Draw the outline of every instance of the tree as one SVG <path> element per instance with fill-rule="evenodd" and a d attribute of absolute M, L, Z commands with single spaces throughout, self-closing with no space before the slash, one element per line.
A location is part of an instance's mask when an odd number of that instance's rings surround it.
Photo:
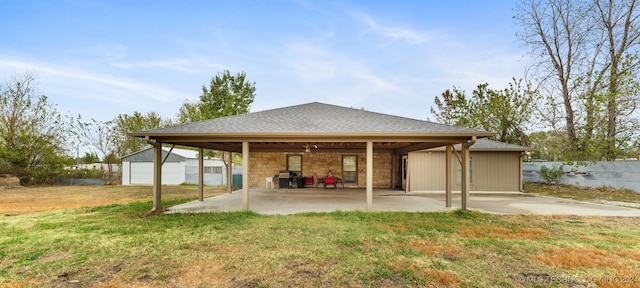
<path fill-rule="evenodd" d="M 536 93 L 527 86 L 523 87 L 522 80 L 513 79 L 508 88 L 501 90 L 494 90 L 489 88 L 487 83 L 478 85 L 472 93 L 472 97 L 467 97 L 464 92 L 454 87 L 452 91 L 448 89 L 441 94 L 442 100 L 437 95 L 434 101 L 438 109 L 431 107 L 431 112 L 439 123 L 480 129 L 497 133 L 493 140 L 520 145 L 528 145 L 525 126 L 529 121 L 532 113 L 532 103 Z"/>
<path fill-rule="evenodd" d="M 92 152 L 85 152 L 85 154 L 81 159 L 82 163 L 87 164 L 95 163 L 100 162 L 100 158 L 99 157 L 96 153 Z"/>
<path fill-rule="evenodd" d="M 104 164 L 107 164 L 107 182 L 111 184 L 111 178 L 113 169 L 113 165 L 119 163 L 119 159 L 116 155 L 119 144 L 118 140 L 130 138 L 127 134 L 122 138 L 123 135 L 118 135 L 112 121 L 107 121 L 103 122 L 92 119 L 88 122 L 81 121 L 80 115 L 77 120 L 78 130 L 78 141 L 86 146 L 96 149 L 100 155 L 95 157 L 101 157 Z"/>
<path fill-rule="evenodd" d="M 128 133 L 138 131 L 153 129 L 162 127 L 166 125 L 168 121 L 163 120 L 159 114 L 155 112 L 148 112 L 146 115 L 136 111 L 132 115 L 120 114 L 107 124 L 111 125 L 109 128 L 113 134 L 113 141 L 115 146 L 114 150 L 116 154 L 122 156 L 141 150 L 149 144 L 143 139 L 129 136 Z"/>
<path fill-rule="evenodd" d="M 250 106 L 253 102 L 255 97 L 255 83 L 246 81 L 246 72 L 240 72 L 235 75 L 231 75 L 230 71 L 225 70 L 211 79 L 209 86 L 203 85 L 201 95 L 198 102 L 186 100 L 180 108 L 178 115 L 178 123 L 185 123 L 217 118 L 248 113 Z M 213 151 L 211 153 L 207 152 L 207 155 L 212 157 L 219 156 L 223 159 L 225 165 L 229 165 L 224 153 Z"/>
<path fill-rule="evenodd" d="M 66 132 L 68 123 L 64 122 L 62 116 L 53 104 L 49 103 L 46 95 L 37 95 L 36 78 L 32 73 L 26 73 L 20 77 L 15 76 L 4 86 L 0 85 L 0 158 L 5 160 L 1 166 L 8 170 L 1 173 L 11 173 L 17 176 L 24 185 L 37 184 L 50 184 L 54 182 L 57 174 L 63 169 L 66 158 L 64 156 L 64 142 L 67 137 Z"/>
<path fill-rule="evenodd" d="M 515 19 L 522 29 L 518 35 L 521 41 L 530 48 L 535 60 L 530 67 L 531 76 L 539 83 L 539 90 L 548 97 L 539 106 L 540 115 L 558 133 L 566 134 L 570 149 L 569 160 L 614 160 L 618 152 L 629 140 L 639 124 L 632 116 L 638 101 L 639 84 L 636 76 L 640 67 L 638 52 L 640 20 L 636 0 L 608 0 L 575 1 L 571 0 L 521 0 L 516 9 L 517 13 Z M 557 125 L 563 119 L 564 125 Z"/>
<path fill-rule="evenodd" d="M 572 155 L 576 156 L 578 149 L 578 134 L 576 126 L 575 106 L 578 99 L 580 83 L 577 79 L 586 60 L 586 46 L 591 25 L 585 12 L 584 3 L 568 0 L 555 0 L 543 2 L 539 0 L 522 0 L 515 10 L 519 13 L 515 17 L 523 29 L 518 35 L 523 43 L 531 47 L 531 54 L 536 56 L 537 61 L 532 64 L 531 69 L 539 82 L 540 88 L 547 97 L 546 101 L 541 102 L 540 113 L 555 131 L 561 130 L 556 123 L 564 119 L 564 129 L 571 146 Z"/>
<path fill-rule="evenodd" d="M 626 135 L 619 135 L 620 129 L 625 127 L 619 127 L 619 117 L 634 111 L 637 105 L 638 83 L 635 76 L 640 66 L 637 47 L 640 43 L 640 16 L 636 0 L 615 1 L 611 0 L 607 1 L 595 0 L 595 22 L 600 34 L 604 35 L 602 49 L 609 53 L 603 53 L 605 60 L 603 70 L 608 72 L 605 93 L 606 119 L 605 160 L 615 160 L 618 150 L 616 138 L 628 136 Z M 627 142 L 623 140 L 621 144 Z"/>
<path fill-rule="evenodd" d="M 568 143 L 566 140 L 566 135 L 551 130 L 549 131 L 537 131 L 528 135 L 529 145 L 532 150 L 531 159 L 547 161 L 560 161 L 566 158 L 566 152 L 569 147 L 567 147 Z"/>
<path fill-rule="evenodd" d="M 232 75 L 229 70 L 225 70 L 221 73 L 218 73 L 215 77 L 211 78 L 208 89 L 204 84 L 202 87 L 202 93 L 197 103 L 185 101 L 178 114 L 178 122 L 184 123 L 248 113 L 250 106 L 253 102 L 255 97 L 255 83 L 246 81 L 246 73 L 242 72 Z"/>

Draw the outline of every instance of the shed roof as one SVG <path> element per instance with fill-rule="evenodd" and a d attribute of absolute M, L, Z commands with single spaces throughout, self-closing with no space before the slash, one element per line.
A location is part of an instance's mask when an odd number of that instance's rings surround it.
<path fill-rule="evenodd" d="M 166 157 L 167 154 L 170 153 L 168 160 L 171 162 L 178 161 L 183 161 L 187 159 L 198 159 L 198 151 L 196 150 L 183 149 L 179 148 L 162 147 L 163 151 L 163 157 Z M 150 146 L 122 157 L 123 161 L 128 161 L 126 160 L 144 154 L 149 154 L 138 157 L 139 159 L 143 159 L 147 161 L 151 161 L 152 159 L 151 151 L 150 150 L 154 147 Z M 205 159 L 212 159 L 210 158 L 205 156 Z M 212 158 L 218 160 L 218 158 Z"/>
<path fill-rule="evenodd" d="M 505 151 L 524 152 L 532 149 L 529 147 L 523 146 L 502 142 L 492 140 L 484 138 L 478 139 L 474 145 L 470 147 L 470 151 Z M 444 151 L 445 147 L 437 147 L 439 148 L 428 149 L 431 151 L 435 150 L 440 151 L 440 150 Z M 460 150 L 460 145 L 454 145 L 455 149 Z"/>
<path fill-rule="evenodd" d="M 284 150 L 305 142 L 321 149 L 363 149 L 359 143 L 376 142 L 377 148 L 398 149 L 405 148 L 412 151 L 455 143 L 461 143 L 472 137 L 492 137 L 494 133 L 467 128 L 445 125 L 432 122 L 316 102 L 238 115 L 131 133 L 130 135 L 138 137 L 148 137 L 159 142 L 232 151 L 241 151 L 241 141 L 251 142 L 252 150 Z M 424 145 L 414 146 L 420 142 Z"/>

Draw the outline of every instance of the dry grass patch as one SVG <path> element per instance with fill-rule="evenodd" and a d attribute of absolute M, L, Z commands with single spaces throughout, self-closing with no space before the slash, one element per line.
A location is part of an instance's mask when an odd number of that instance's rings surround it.
<path fill-rule="evenodd" d="M 597 200 L 616 201 L 638 203 L 640 203 L 640 193 L 627 189 L 619 189 L 611 187 L 599 187 L 595 188 L 585 187 L 578 187 L 570 185 L 558 184 L 526 183 L 525 188 L 526 192 L 531 193 L 535 193 L 547 196 L 571 199 L 585 201 L 590 201 L 597 202 Z"/>
<path fill-rule="evenodd" d="M 113 204 L 123 204 L 138 201 L 151 201 L 153 193 L 151 186 L 45 186 L 41 187 L 22 187 L 0 190 L 0 211 L 5 215 L 18 215 L 36 212 L 49 211 L 71 208 L 92 207 Z M 198 198 L 198 187 L 193 185 L 178 185 L 176 186 L 162 186 L 163 200 L 190 198 Z M 205 188 L 204 193 L 205 197 L 212 197 L 226 192 L 226 186 L 210 186 Z"/>
<path fill-rule="evenodd" d="M 437 287 L 462 287 L 462 283 L 456 274 L 448 271 L 444 271 L 428 269 L 423 273 L 427 276 L 433 281 L 428 284 L 428 286 Z"/>
<path fill-rule="evenodd" d="M 422 252 L 430 256 L 443 258 L 452 261 L 462 258 L 464 255 L 459 246 L 451 245 L 436 245 L 422 241 L 416 240 L 412 240 L 406 243 L 406 247 L 407 246 Z"/>
<path fill-rule="evenodd" d="M 444 270 L 439 270 L 425 267 L 426 263 L 414 263 L 401 262 L 390 265 L 390 268 L 397 274 L 405 274 L 409 273 L 417 276 L 416 283 L 421 281 L 418 279 L 423 279 L 425 287 L 462 287 L 462 282 L 456 274 L 450 271 Z"/>
<path fill-rule="evenodd" d="M 458 233 L 461 237 L 470 238 L 486 238 L 509 239 L 529 239 L 534 240 L 549 236 L 549 232 L 539 228 L 524 228 L 510 229 L 502 227 L 490 226 L 472 226 L 463 229 Z"/>
<path fill-rule="evenodd" d="M 532 258 L 536 259 L 548 265 L 559 267 L 566 269 L 594 268 L 599 269 L 606 269 L 625 270 L 636 265 L 635 261 L 626 257 L 594 248 L 574 248 L 570 247 L 564 248 L 547 247 L 544 253 L 532 255 Z"/>

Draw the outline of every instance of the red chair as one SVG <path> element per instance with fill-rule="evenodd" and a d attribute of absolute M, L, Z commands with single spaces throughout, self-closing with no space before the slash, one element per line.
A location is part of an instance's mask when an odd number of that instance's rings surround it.
<path fill-rule="evenodd" d="M 325 189 L 327 188 L 327 185 L 333 185 L 335 189 L 336 187 L 337 189 L 336 182 L 334 176 L 328 176 L 324 178 L 323 184 Z"/>
<path fill-rule="evenodd" d="M 309 185 L 313 186 L 314 185 L 314 181 L 313 177 L 305 177 L 305 187 Z"/>

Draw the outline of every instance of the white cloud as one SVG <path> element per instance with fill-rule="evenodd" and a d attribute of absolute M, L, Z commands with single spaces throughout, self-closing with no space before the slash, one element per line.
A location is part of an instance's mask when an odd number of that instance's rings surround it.
<path fill-rule="evenodd" d="M 120 113 L 129 113 L 134 110 L 141 111 L 155 111 L 170 108 L 171 114 L 178 110 L 174 105 L 166 105 L 170 103 L 181 103 L 189 94 L 157 83 L 147 83 L 137 80 L 84 70 L 60 66 L 59 64 L 43 63 L 32 61 L 25 61 L 10 59 L 0 56 L 0 67 L 5 75 L 19 74 L 25 71 L 35 71 L 42 86 L 45 90 L 45 94 L 56 104 L 67 103 L 69 107 L 62 105 L 61 109 L 71 108 L 76 110 L 69 111 L 74 114 L 79 113 L 104 114 L 101 120 L 107 120 Z M 163 115 L 172 116 L 163 111 L 158 111 Z"/>
<path fill-rule="evenodd" d="M 420 33 L 415 31 L 408 28 L 404 28 L 391 25 L 381 25 L 370 16 L 364 13 L 360 12 L 352 12 L 352 17 L 353 17 L 368 26 L 367 32 L 370 32 L 381 36 L 387 39 L 394 40 L 398 40 L 406 42 L 412 44 L 419 44 L 427 42 L 428 38 Z"/>

